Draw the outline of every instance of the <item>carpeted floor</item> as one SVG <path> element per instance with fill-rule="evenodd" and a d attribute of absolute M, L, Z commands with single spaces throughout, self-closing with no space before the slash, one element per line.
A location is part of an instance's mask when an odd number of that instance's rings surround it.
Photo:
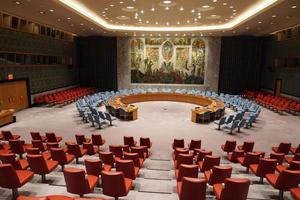
<path fill-rule="evenodd" d="M 134 190 L 131 190 L 128 196 L 120 199 L 167 200 L 179 199 L 176 192 L 176 183 L 174 175 L 173 163 L 171 160 L 171 144 L 174 138 L 185 138 L 186 145 L 192 139 L 202 139 L 202 148 L 212 150 L 214 154 L 223 155 L 221 164 L 229 164 L 233 166 L 233 177 L 249 177 L 252 181 L 248 197 L 251 199 L 276 199 L 278 191 L 273 189 L 266 181 L 263 186 L 256 183 L 260 179 L 252 174 L 245 174 L 245 169 L 239 165 L 230 163 L 224 158 L 225 154 L 221 150 L 220 146 L 226 139 L 236 140 L 239 144 L 246 140 L 255 140 L 255 150 L 265 151 L 267 156 L 271 151 L 271 147 L 275 146 L 284 141 L 292 142 L 294 146 L 300 144 L 300 116 L 280 115 L 271 111 L 264 109 L 254 126 L 249 129 L 242 129 L 242 133 L 237 133 L 230 135 L 224 130 L 219 131 L 213 123 L 203 125 L 190 122 L 191 112 L 191 108 L 195 105 L 173 102 L 147 102 L 136 104 L 139 108 L 139 113 L 138 120 L 130 122 L 116 120 L 113 127 L 108 125 L 101 129 L 94 128 L 88 123 L 84 123 L 79 117 L 74 104 L 69 105 L 62 108 L 54 108 L 36 107 L 24 110 L 16 113 L 17 119 L 16 123 L 0 128 L 0 130 L 10 130 L 14 133 L 20 134 L 26 142 L 30 142 L 31 138 L 29 132 L 32 131 L 39 131 L 43 133 L 47 131 L 53 131 L 58 135 L 63 137 L 64 141 L 75 141 L 74 133 L 82 133 L 89 137 L 93 133 L 100 133 L 108 141 L 102 150 L 107 150 L 109 144 L 123 144 L 123 135 L 133 135 L 137 141 L 142 136 L 146 136 L 150 137 L 153 144 L 151 157 L 145 163 L 140 172 L 140 176 L 134 182 Z M 32 181 L 24 186 L 20 190 L 20 194 L 31 195 L 62 194 L 75 196 L 66 192 L 65 183 L 61 172 L 58 169 L 47 176 L 48 181 L 47 184 L 40 184 L 40 177 L 36 175 Z M 86 197 L 104 197 L 108 199 L 113 199 L 101 194 L 101 188 L 96 188 L 94 193 L 86 195 Z M 0 188 L 0 199 L 10 199 L 11 191 Z M 207 199 L 215 199 L 210 186 L 207 189 Z M 69 166 L 84 168 L 84 164 L 76 165 L 73 163 Z M 291 199 L 289 192 L 285 192 L 285 199 Z M 229 109 L 226 109 L 227 114 L 233 112 Z M 200 178 L 204 174 L 199 174 Z"/>

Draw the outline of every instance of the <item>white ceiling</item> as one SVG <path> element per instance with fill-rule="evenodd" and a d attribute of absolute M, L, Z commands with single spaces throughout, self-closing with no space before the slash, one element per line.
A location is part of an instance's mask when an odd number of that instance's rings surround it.
<path fill-rule="evenodd" d="M 257 36 L 266 35 L 279 30 L 300 24 L 300 0 L 190 0 L 173 0 L 169 2 L 161 0 L 57 0 L 0 0 L 0 10 L 17 16 L 61 29 L 81 36 L 96 35 L 119 36 L 180 36 L 207 35 L 218 36 L 241 35 L 255 35 Z M 245 18 L 235 25 L 231 27 L 227 26 L 240 18 L 258 6 L 267 2 L 272 2 L 270 5 L 249 17 Z M 71 3 L 82 6 L 76 10 L 65 3 Z M 216 30 L 205 30 L 211 27 L 220 27 Z M 112 26 L 116 30 L 109 30 Z"/>

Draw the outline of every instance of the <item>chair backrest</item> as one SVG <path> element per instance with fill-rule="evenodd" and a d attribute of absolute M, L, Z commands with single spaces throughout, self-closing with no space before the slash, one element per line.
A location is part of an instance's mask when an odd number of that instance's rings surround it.
<path fill-rule="evenodd" d="M 173 149 L 178 148 L 184 148 L 184 139 L 174 139 L 173 145 Z"/>
<path fill-rule="evenodd" d="M 115 197 L 126 196 L 127 194 L 126 189 L 125 180 L 123 172 L 112 172 L 102 171 L 101 176 L 102 187 L 103 189 L 103 194 L 109 196 Z"/>
<path fill-rule="evenodd" d="M 277 166 L 277 161 L 276 159 L 264 158 L 260 158 L 260 159 L 257 170 L 256 175 L 262 177 L 263 177 L 267 174 L 270 174 L 275 172 L 276 164 Z"/>
<path fill-rule="evenodd" d="M 42 138 L 39 132 L 30 132 L 32 139 L 33 140 L 42 140 Z"/>
<path fill-rule="evenodd" d="M 278 152 L 281 153 L 288 154 L 290 150 L 291 144 L 292 143 L 285 143 L 283 142 L 279 144 L 278 148 Z"/>
<path fill-rule="evenodd" d="M 15 170 L 21 170 L 22 166 L 21 168 L 20 162 L 16 160 L 16 158 L 15 154 L 11 153 L 7 153 L 3 154 L 0 154 L 0 159 L 3 164 L 11 164 Z"/>
<path fill-rule="evenodd" d="M 40 152 L 39 148 L 32 147 L 28 147 L 27 149 L 26 147 L 26 153 L 32 155 L 39 155 L 40 153 Z"/>
<path fill-rule="evenodd" d="M 237 128 L 240 121 L 238 120 L 234 121 L 233 121 L 231 125 L 230 129 L 234 129 Z"/>
<path fill-rule="evenodd" d="M 129 179 L 135 180 L 135 173 L 134 164 L 132 160 L 123 160 L 119 159 L 121 160 L 116 160 L 116 171 L 118 171 L 123 172 L 123 173 L 126 178 L 131 178 Z"/>
<path fill-rule="evenodd" d="M 80 134 L 75 134 L 76 141 L 78 145 L 82 145 L 85 141 L 86 143 L 86 139 L 84 135 Z"/>
<path fill-rule="evenodd" d="M 109 151 L 113 153 L 115 157 L 117 157 L 122 158 L 123 156 L 123 150 L 121 146 L 119 145 L 109 145 Z"/>
<path fill-rule="evenodd" d="M 41 140 L 32 140 L 32 146 L 36 148 L 40 148 L 38 149 L 43 152 L 46 151 L 46 150 Z"/>
<path fill-rule="evenodd" d="M 246 120 L 245 119 L 241 119 L 241 121 L 239 121 L 238 126 L 240 128 L 244 127 L 246 123 Z"/>
<path fill-rule="evenodd" d="M 27 159 L 30 167 L 31 172 L 32 171 L 36 174 L 44 174 L 48 172 L 48 168 L 45 160 L 43 156 L 41 155 L 27 155 Z"/>
<path fill-rule="evenodd" d="M 291 170 L 300 170 L 300 161 L 292 161 L 289 165 L 288 169 Z"/>
<path fill-rule="evenodd" d="M 244 161 L 244 166 L 248 166 L 247 167 L 251 164 L 258 164 L 260 159 L 260 155 L 262 155 L 258 152 L 250 152 L 246 153 L 246 155 Z"/>
<path fill-rule="evenodd" d="M 181 154 L 189 154 L 189 149 L 185 148 L 175 148 L 174 153 L 174 160 L 177 160 L 178 155 Z"/>
<path fill-rule="evenodd" d="M 226 179 L 226 178 L 230 178 L 231 176 L 232 171 L 232 167 L 230 166 L 213 166 L 211 175 L 210 176 L 208 184 L 213 185 L 217 183 L 224 183 Z"/>
<path fill-rule="evenodd" d="M 177 165 L 175 166 L 176 170 L 181 164 L 189 164 L 189 165 L 193 164 L 193 158 L 194 158 L 193 154 L 178 154 L 177 159 Z"/>
<path fill-rule="evenodd" d="M 100 175 L 103 168 L 102 167 L 102 161 L 99 159 L 85 159 L 84 164 L 85 162 L 86 172 L 89 175 L 98 176 L 99 178 L 99 174 Z"/>
<path fill-rule="evenodd" d="M 248 179 L 247 179 L 228 178 L 225 181 L 225 186 L 221 194 L 221 200 L 246 200 L 247 198 L 250 184 L 250 180 Z"/>
<path fill-rule="evenodd" d="M 12 135 L 11 131 L 6 130 L 2 130 L 1 132 L 5 140 L 10 141 L 8 140 L 13 139 L 13 135 Z"/>
<path fill-rule="evenodd" d="M 75 143 L 71 142 L 66 142 L 68 153 L 73 155 L 76 156 L 81 156 L 81 153 L 79 145 Z"/>
<path fill-rule="evenodd" d="M 66 183 L 67 190 L 69 193 L 76 194 L 80 195 L 88 193 L 88 185 L 87 181 L 85 177 L 85 172 L 83 169 L 73 168 L 65 168 L 63 172 L 65 181 Z"/>
<path fill-rule="evenodd" d="M 151 143 L 150 138 L 146 137 L 145 139 L 145 137 L 141 137 L 140 140 L 140 146 L 147 146 L 147 148 L 151 148 Z"/>
<path fill-rule="evenodd" d="M 47 142 L 47 144 L 46 144 L 48 148 L 48 149 L 55 148 L 59 148 L 59 143 L 57 142 Z"/>
<path fill-rule="evenodd" d="M 177 182 L 182 180 L 183 177 L 187 177 L 198 178 L 198 165 L 193 165 L 181 164 L 179 167 L 178 175 L 177 178 Z"/>
<path fill-rule="evenodd" d="M 300 161 L 300 153 L 296 153 L 295 155 L 294 153 L 293 160 L 294 161 Z"/>
<path fill-rule="evenodd" d="M 10 139 L 9 142 L 10 148 L 12 152 L 18 154 L 25 153 L 25 148 L 23 147 L 24 141 L 20 140 Z"/>
<path fill-rule="evenodd" d="M 63 149 L 61 148 L 51 148 L 50 151 L 52 160 L 59 161 L 57 162 L 61 165 L 67 164 L 67 158 L 65 153 Z"/>
<path fill-rule="evenodd" d="M 228 140 L 225 142 L 224 149 L 222 149 L 226 152 L 231 152 L 235 150 L 236 146 L 236 141 L 232 140 Z"/>
<path fill-rule="evenodd" d="M 213 168 L 213 166 L 220 165 L 220 160 L 221 160 L 220 156 L 218 156 L 206 155 L 203 162 L 203 166 L 201 170 L 202 171 L 204 171 L 209 170 Z"/>
<path fill-rule="evenodd" d="M 234 115 L 229 115 L 227 118 L 225 123 L 228 124 L 232 122 L 234 117 Z"/>
<path fill-rule="evenodd" d="M 226 117 L 222 117 L 219 121 L 219 123 L 217 124 L 221 125 L 225 124 L 226 120 Z"/>
<path fill-rule="evenodd" d="M 48 132 L 47 134 L 46 132 L 47 142 L 58 142 L 55 134 L 56 133 L 52 133 Z"/>
<path fill-rule="evenodd" d="M 283 170 L 279 175 L 277 179 L 275 184 L 276 188 L 281 190 L 286 191 L 291 190 L 289 189 L 298 187 L 300 181 L 300 170 Z"/>
<path fill-rule="evenodd" d="M 145 159 L 145 150 L 148 148 L 144 146 L 133 146 L 135 147 L 131 147 L 131 152 L 134 153 L 138 153 L 139 157 L 140 158 Z"/>
<path fill-rule="evenodd" d="M 0 186 L 6 188 L 16 188 L 21 187 L 21 184 L 19 179 L 15 170 L 11 164 L 0 164 Z"/>
<path fill-rule="evenodd" d="M 109 165 L 114 166 L 115 160 L 114 161 L 114 156 L 112 152 L 104 152 L 100 151 L 99 153 L 99 157 L 102 161 L 103 163 Z"/>
<path fill-rule="evenodd" d="M 131 146 L 135 146 L 135 142 L 133 136 L 124 136 L 124 145 L 127 145 L 131 147 Z"/>
<path fill-rule="evenodd" d="M 198 163 L 198 162 L 203 160 L 206 155 L 212 155 L 212 151 L 203 149 L 195 149 L 195 150 L 197 154 L 197 158 L 196 162 Z"/>
<path fill-rule="evenodd" d="M 201 140 L 198 140 L 192 139 L 189 147 L 190 150 L 199 149 L 201 149 Z"/>
<path fill-rule="evenodd" d="M 206 183 L 207 183 L 206 179 L 202 178 L 195 178 L 185 177 L 182 179 L 182 183 L 180 195 L 179 199 L 182 200 L 192 200 L 190 199 L 205 200 L 206 198 Z"/>
<path fill-rule="evenodd" d="M 99 146 L 103 145 L 102 136 L 99 134 L 92 134 L 92 141 L 93 145 Z"/>
<path fill-rule="evenodd" d="M 243 149 L 245 153 L 250 152 L 252 152 L 254 147 L 254 141 L 245 141 L 243 144 L 243 146 L 242 151 Z"/>
<path fill-rule="evenodd" d="M 139 154 L 137 153 L 132 153 L 124 152 L 124 159 L 128 160 L 132 160 L 134 164 L 134 166 L 139 167 L 140 169 L 141 165 L 139 159 Z"/>

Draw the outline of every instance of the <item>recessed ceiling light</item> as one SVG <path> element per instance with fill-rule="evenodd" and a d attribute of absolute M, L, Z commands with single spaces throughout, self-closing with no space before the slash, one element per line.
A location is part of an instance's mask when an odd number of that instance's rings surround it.
<path fill-rule="evenodd" d="M 149 22 L 147 19 L 146 23 L 148 24 Z"/>
<path fill-rule="evenodd" d="M 125 2 L 121 1 L 118 3 L 122 4 Z"/>
<path fill-rule="evenodd" d="M 169 10 L 169 7 L 165 7 L 165 10 Z"/>
<path fill-rule="evenodd" d="M 186 36 L 185 32 L 183 35 L 184 36 Z"/>
<path fill-rule="evenodd" d="M 177 32 L 175 35 L 176 36 L 178 36 Z"/>
<path fill-rule="evenodd" d="M 196 14 L 198 14 L 199 17 L 201 14 L 200 12 Z"/>
<path fill-rule="evenodd" d="M 171 4 L 172 2 L 173 1 L 166 0 L 162 2 L 165 4 Z"/>
<path fill-rule="evenodd" d="M 140 21 L 141 23 L 142 19 L 140 17 L 138 21 Z"/>
<path fill-rule="evenodd" d="M 263 22 L 260 21 L 257 23 L 261 24 Z"/>
<path fill-rule="evenodd" d="M 225 1 L 223 4 L 224 6 L 228 4 L 226 3 Z"/>
<path fill-rule="evenodd" d="M 20 5 L 22 3 L 18 1 L 15 2 L 16 5 Z"/>
<path fill-rule="evenodd" d="M 190 12 L 194 13 L 196 11 L 194 9 Z"/>
<path fill-rule="evenodd" d="M 236 13 L 233 13 L 233 15 L 236 15 Z"/>
<path fill-rule="evenodd" d="M 183 11 L 185 9 L 182 7 L 181 6 L 180 11 Z"/>
<path fill-rule="evenodd" d="M 188 21 L 187 19 L 187 23 L 190 23 L 189 19 Z"/>
<path fill-rule="evenodd" d="M 199 15 L 198 18 L 201 19 L 201 15 Z"/>
<path fill-rule="evenodd" d="M 155 22 L 155 24 L 158 24 L 158 22 Z"/>
<path fill-rule="evenodd" d="M 151 11 L 155 11 L 155 8 L 151 8 Z"/>
<path fill-rule="evenodd" d="M 79 24 L 82 26 L 84 26 L 84 24 L 82 23 Z"/>
<path fill-rule="evenodd" d="M 54 12 L 54 10 L 52 9 L 48 10 L 51 12 Z"/>
<path fill-rule="evenodd" d="M 113 3 L 112 5 L 111 3 L 110 7 L 114 7 Z"/>
<path fill-rule="evenodd" d="M 213 2 L 217 2 L 217 0 L 213 0 Z"/>
<path fill-rule="evenodd" d="M 228 8 L 232 8 L 231 9 L 235 7 L 231 6 Z"/>
<path fill-rule="evenodd" d="M 166 25 L 169 25 L 169 22 L 166 22 Z"/>
<path fill-rule="evenodd" d="M 60 22 L 62 20 L 59 18 L 56 20 Z"/>
<path fill-rule="evenodd" d="M 107 12 L 104 11 L 101 13 L 105 14 Z"/>
<path fill-rule="evenodd" d="M 194 17 L 194 21 L 197 21 L 199 19 L 195 18 Z"/>
<path fill-rule="evenodd" d="M 143 14 L 144 12 L 144 10 L 139 11 Z"/>
<path fill-rule="evenodd" d="M 272 18 L 275 18 L 276 16 L 277 15 L 272 15 Z"/>
<path fill-rule="evenodd" d="M 207 5 L 203 5 L 202 8 L 209 8 L 211 6 Z"/>
<path fill-rule="evenodd" d="M 180 24 L 179 20 L 177 23 L 178 24 Z"/>
<path fill-rule="evenodd" d="M 94 30 L 94 28 L 90 28 L 90 30 Z"/>
<path fill-rule="evenodd" d="M 295 5 L 290 8 L 294 9 L 298 7 L 297 6 Z"/>
<path fill-rule="evenodd" d="M 234 12 L 236 12 L 235 8 L 233 11 Z"/>
<path fill-rule="evenodd" d="M 130 9 L 134 9 L 134 7 L 132 6 L 128 6 L 125 8 Z"/>
<path fill-rule="evenodd" d="M 103 9 L 107 11 L 109 9 L 107 8 Z"/>
<path fill-rule="evenodd" d="M 244 28 L 248 30 L 250 28 L 248 27 Z"/>

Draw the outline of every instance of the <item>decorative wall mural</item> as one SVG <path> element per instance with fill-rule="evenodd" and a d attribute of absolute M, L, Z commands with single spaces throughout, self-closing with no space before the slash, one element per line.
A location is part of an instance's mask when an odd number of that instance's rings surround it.
<path fill-rule="evenodd" d="M 203 40 L 199 38 L 140 38 L 131 40 L 131 83 L 152 83 L 175 84 L 204 84 L 205 62 L 205 44 Z"/>

